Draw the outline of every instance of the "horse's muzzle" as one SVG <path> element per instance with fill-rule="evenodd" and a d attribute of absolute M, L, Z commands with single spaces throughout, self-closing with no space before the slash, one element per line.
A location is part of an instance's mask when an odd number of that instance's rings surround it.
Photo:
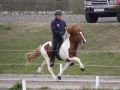
<path fill-rule="evenodd" d="M 84 40 L 81 40 L 80 44 L 82 44 L 82 45 L 86 43 L 86 39 L 82 39 Z"/>

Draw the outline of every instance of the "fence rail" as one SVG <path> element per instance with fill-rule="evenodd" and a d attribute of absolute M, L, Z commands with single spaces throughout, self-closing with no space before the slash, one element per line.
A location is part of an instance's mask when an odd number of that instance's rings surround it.
<path fill-rule="evenodd" d="M 101 51 L 82 51 L 79 50 L 75 52 L 88 53 L 110 53 L 108 52 L 113 53 L 120 53 L 120 51 L 116 51 L 112 50 L 114 51 L 109 50 Z M 33 51 L 35 50 L 21 50 L 17 49 L 19 50 L 0 50 L 0 52 L 22 52 Z"/>
<path fill-rule="evenodd" d="M 99 65 L 93 64 L 95 65 L 92 64 L 90 65 L 85 65 L 85 67 L 98 67 L 111 68 L 120 68 L 120 66 L 119 66 L 115 65 L 117 66 L 113 65 Z M 26 64 L 16 64 L 18 63 L 14 64 L 10 64 L 6 63 L 7 64 L 0 64 L 0 66 L 26 66 Z M 40 64 L 31 64 L 31 66 L 40 66 Z M 56 65 L 60 65 L 62 63 L 55 63 Z M 74 65 L 78 65 L 80 64 L 76 64 Z M 63 65 L 64 65 L 64 64 L 63 63 Z"/>

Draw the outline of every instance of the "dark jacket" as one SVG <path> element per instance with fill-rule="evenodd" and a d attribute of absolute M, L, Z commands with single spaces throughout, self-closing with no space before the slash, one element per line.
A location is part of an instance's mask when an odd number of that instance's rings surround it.
<path fill-rule="evenodd" d="M 51 29 L 53 34 L 53 38 L 62 37 L 64 35 L 65 31 L 66 24 L 65 21 L 56 19 L 54 19 L 51 23 Z"/>

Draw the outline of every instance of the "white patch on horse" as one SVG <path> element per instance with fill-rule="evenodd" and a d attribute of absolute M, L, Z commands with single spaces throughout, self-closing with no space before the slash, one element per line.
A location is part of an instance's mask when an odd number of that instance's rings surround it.
<path fill-rule="evenodd" d="M 52 42 L 50 41 L 48 42 L 47 42 L 44 44 L 42 46 L 40 50 L 41 53 L 45 58 L 47 54 L 47 56 L 48 56 L 46 51 L 44 47 L 48 44 L 51 45 L 50 43 Z"/>
<path fill-rule="evenodd" d="M 84 41 L 85 43 L 86 41 L 86 40 L 82 32 L 80 32 L 80 34 L 82 37 Z"/>
<path fill-rule="evenodd" d="M 64 60 L 68 58 L 69 57 L 69 53 L 70 43 L 70 41 L 68 37 L 63 43 L 61 46 L 59 53 L 59 54 L 62 60 L 63 58 Z"/>

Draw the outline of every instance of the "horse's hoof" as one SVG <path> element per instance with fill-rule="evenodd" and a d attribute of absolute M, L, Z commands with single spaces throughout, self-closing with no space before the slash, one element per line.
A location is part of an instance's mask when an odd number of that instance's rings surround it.
<path fill-rule="evenodd" d="M 57 80 L 61 80 L 61 76 L 56 77 L 59 79 Z"/>
<path fill-rule="evenodd" d="M 36 72 L 39 73 L 41 72 L 41 69 L 40 66 Z"/>
<path fill-rule="evenodd" d="M 74 62 L 73 62 L 68 66 L 73 66 L 74 64 Z"/>
<path fill-rule="evenodd" d="M 79 70 L 84 71 L 85 71 L 85 68 L 82 68 Z"/>

